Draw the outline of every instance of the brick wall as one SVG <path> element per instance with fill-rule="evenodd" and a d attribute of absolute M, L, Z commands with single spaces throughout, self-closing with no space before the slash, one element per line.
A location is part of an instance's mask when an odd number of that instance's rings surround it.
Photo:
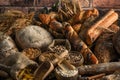
<path fill-rule="evenodd" d="M 0 0 L 0 12 L 4 12 L 2 11 L 9 9 L 13 9 L 22 10 L 26 12 L 30 9 L 36 7 L 35 9 L 39 9 L 40 7 L 44 7 L 44 6 L 48 7 L 53 5 L 54 3 L 58 1 L 59 0 Z M 79 0 L 81 1 L 81 5 L 83 5 L 83 7 L 89 7 L 90 5 L 89 4 L 89 0 Z"/>
<path fill-rule="evenodd" d="M 5 10 L 14 9 L 21 10 L 25 12 L 27 12 L 31 9 L 37 9 L 44 6 L 48 7 L 52 5 L 57 1 L 59 0 L 0 0 L 0 12 L 4 12 Z M 34 3 L 34 1 L 35 1 L 35 2 Z M 35 7 L 37 8 L 34 8 Z"/>
<path fill-rule="evenodd" d="M 25 12 L 29 10 L 28 9 L 31 7 L 33 7 L 37 6 L 37 8 L 45 6 L 48 7 L 52 5 L 54 5 L 52 4 L 56 2 L 59 0 L 0 0 L 0 12 L 1 12 L 7 9 L 17 9 L 25 11 Z M 120 0 L 93 0 L 92 4 L 93 2 L 93 7 L 106 8 L 119 8 L 120 10 Z M 81 5 L 83 5 L 83 7 L 90 7 L 90 2 L 89 1 L 91 0 L 79 0 L 81 1 Z"/>
<path fill-rule="evenodd" d="M 35 3 L 35 6 L 50 6 L 57 1 L 59 0 L 0 0 L 0 6 L 18 6 L 16 7 L 21 6 L 34 6 Z M 35 2 L 34 3 L 34 1 L 35 1 Z"/>
<path fill-rule="evenodd" d="M 35 6 L 50 6 L 54 3 L 58 1 L 58 0 L 7 0 L 3 1 L 5 0 L 0 0 L 0 5 L 3 6 L 9 6 L 7 5 L 12 6 L 33 6 L 35 4 Z M 89 5 L 89 0 L 80 0 L 83 6 L 86 7 L 84 6 L 88 7 Z M 35 1 L 35 3 L 33 2 Z"/>
<path fill-rule="evenodd" d="M 95 7 L 106 8 L 119 8 L 120 10 L 120 0 L 94 0 L 93 3 L 94 8 Z"/>
<path fill-rule="evenodd" d="M 34 5 L 34 1 L 38 3 L 35 3 L 37 7 L 38 6 L 50 6 L 57 1 L 59 0 L 0 0 L 0 6 L 10 5 L 11 6 L 33 6 Z M 120 7 L 120 0 L 93 0 L 93 6 L 96 7 Z M 89 0 L 80 0 L 82 5 L 83 5 L 88 7 L 89 5 Z"/>

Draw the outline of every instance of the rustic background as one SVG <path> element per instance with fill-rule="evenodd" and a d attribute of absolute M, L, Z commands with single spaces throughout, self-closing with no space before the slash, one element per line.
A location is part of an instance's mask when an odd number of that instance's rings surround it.
<path fill-rule="evenodd" d="M 56 2 L 59 0 L 0 0 L 0 12 L 2 12 L 7 9 L 17 9 L 22 10 L 26 12 L 30 10 L 29 9 L 36 7 L 37 8 L 46 6 L 47 7 L 51 6 Z M 81 5 L 83 5 L 83 7 L 88 8 L 92 6 L 92 7 L 103 8 L 115 8 L 120 9 L 120 0 L 79 0 L 81 1 Z"/>
<path fill-rule="evenodd" d="M 107 8 L 119 8 L 120 10 L 120 0 L 93 0 L 93 5 L 94 7 Z"/>
<path fill-rule="evenodd" d="M 47 6 L 47 7 L 52 5 L 54 5 L 52 4 L 56 2 L 60 0 L 5 0 L 7 1 L 3 0 L 0 0 L 0 5 L 3 6 L 18 6 L 16 7 L 21 6 L 27 6 L 28 7 L 33 6 L 37 6 L 41 7 L 42 6 Z M 86 5 L 87 7 L 89 4 L 89 0 L 80 0 L 82 4 Z"/>

